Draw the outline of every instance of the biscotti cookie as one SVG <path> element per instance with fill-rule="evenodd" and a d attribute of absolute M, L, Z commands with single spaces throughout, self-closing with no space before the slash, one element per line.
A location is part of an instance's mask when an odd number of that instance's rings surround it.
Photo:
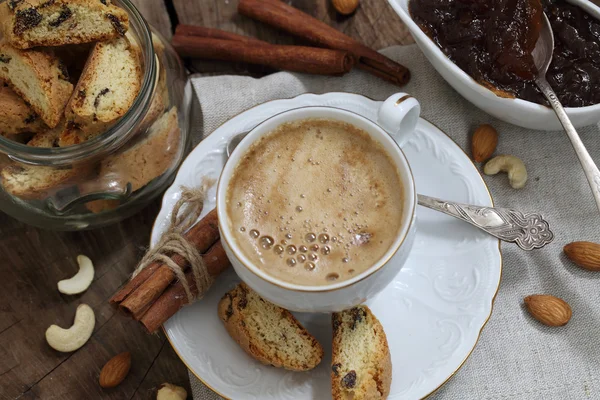
<path fill-rule="evenodd" d="M 89 133 L 101 133 L 124 115 L 128 111 L 140 90 L 142 73 L 137 46 L 131 44 L 128 38 L 124 37 L 107 42 L 96 43 L 92 49 L 79 81 L 67 106 L 66 115 L 68 121 L 79 125 L 82 130 Z"/>
<path fill-rule="evenodd" d="M 41 166 L 35 166 L 18 163 L 12 163 L 3 167 L 0 174 L 2 185 L 7 192 L 15 196 L 25 199 L 36 199 L 44 197 L 54 190 L 58 189 L 63 185 L 73 182 L 80 177 L 88 174 L 91 170 L 91 166 L 78 166 L 62 168 L 56 168 Z M 57 147 L 58 136 L 61 131 L 61 126 L 35 135 L 28 144 L 29 146 L 50 148 Z"/>
<path fill-rule="evenodd" d="M 50 128 L 54 128 L 60 121 L 67 103 L 73 91 L 73 86 L 68 80 L 68 73 L 62 62 L 49 51 L 37 50 L 18 50 L 6 43 L 0 43 L 0 79 L 6 82 L 17 94 L 21 96 Z"/>
<path fill-rule="evenodd" d="M 124 186 L 129 183 L 132 187 L 132 191 L 138 190 L 146 185 L 155 178 L 166 172 L 173 164 L 179 147 L 180 137 L 180 130 L 178 122 L 177 108 L 173 107 L 168 113 L 163 114 L 149 129 L 148 133 L 130 148 L 122 152 L 108 157 L 101 162 L 99 176 L 105 177 L 112 176 Z"/>
<path fill-rule="evenodd" d="M 332 317 L 333 335 L 332 362 L 331 374 L 332 396 L 334 400 L 371 400 L 386 399 L 390 390 L 392 374 L 392 367 L 389 349 L 385 333 L 381 324 L 366 306 L 359 306 L 343 312 L 334 313 Z"/>
<path fill-rule="evenodd" d="M 106 200 L 97 200 L 86 203 L 85 206 L 91 212 L 96 214 L 112 210 L 118 207 L 121 203 L 121 201 L 112 199 L 108 199 Z"/>
<path fill-rule="evenodd" d="M 311 370 L 319 364 L 323 356 L 323 348 L 312 335 L 304 329 L 290 312 L 264 300 L 244 283 L 240 284 L 224 295 L 218 306 L 218 314 L 231 337 L 251 356 L 262 363 L 295 371 L 304 371 Z"/>
<path fill-rule="evenodd" d="M 86 43 L 96 41 L 109 40 L 123 35 L 127 32 L 129 24 L 127 12 L 122 9 L 111 4 L 110 0 L 8 0 L 0 5 L 0 24 L 3 30 L 4 36 L 13 46 L 22 49 L 26 49 L 39 46 L 58 46 L 68 44 Z"/>
<path fill-rule="evenodd" d="M 157 78 L 151 104 L 142 121 L 139 127 L 139 132 L 143 132 L 151 125 L 164 113 L 169 101 L 167 84 L 166 71 L 161 62 L 157 62 Z M 82 143 L 96 136 L 105 132 L 109 129 L 111 124 L 103 123 L 97 120 L 96 122 L 86 126 L 80 123 L 72 122 L 67 130 L 64 131 L 59 139 L 59 146 L 64 147 Z M 153 41 L 157 54 L 164 52 L 164 47 L 159 39 L 153 33 Z M 75 47 L 71 52 L 77 51 L 81 54 L 83 45 L 69 47 Z M 134 40 L 132 48 L 135 53 L 137 47 Z M 77 69 L 73 67 L 69 69 L 70 72 Z M 76 120 L 76 117 L 72 116 L 71 119 Z M 67 115 L 71 115 L 68 110 Z"/>
<path fill-rule="evenodd" d="M 79 144 L 85 142 L 87 139 L 87 135 L 83 132 L 74 124 L 74 123 L 70 122 L 65 125 L 64 129 L 60 132 L 57 141 L 58 147 L 66 147 Z"/>
<path fill-rule="evenodd" d="M 35 133 L 48 128 L 25 101 L 12 90 L 8 87 L 0 84 L 0 134 L 7 137 L 24 133 L 29 132 Z"/>
<path fill-rule="evenodd" d="M 166 86 L 166 74 L 163 74 L 164 68 L 160 64 L 156 64 L 159 70 L 151 104 L 140 126 L 140 130 L 142 131 L 152 124 L 160 116 L 164 113 L 168 104 L 168 89 Z"/>
<path fill-rule="evenodd" d="M 178 68 L 175 66 L 171 66 L 169 63 L 169 58 L 165 54 L 166 50 L 164 44 L 160 38 L 152 32 L 152 37 L 153 45 L 158 61 L 158 81 L 157 86 L 155 92 L 162 95 L 162 102 L 166 105 L 170 103 L 169 99 L 169 95 L 167 77 L 167 68 Z"/>
<path fill-rule="evenodd" d="M 157 86 L 150 106 L 140 125 L 140 130 L 142 131 L 155 122 L 158 118 L 164 114 L 166 105 L 164 102 L 164 98 L 159 91 L 161 89 Z"/>
<path fill-rule="evenodd" d="M 42 198 L 49 194 L 52 190 L 58 189 L 60 186 L 68 184 L 89 171 L 84 168 L 69 168 L 61 169 L 49 167 L 25 165 L 23 164 L 13 163 L 4 167 L 1 173 L 2 185 L 7 192 L 23 199 L 35 199 Z"/>
<path fill-rule="evenodd" d="M 31 139 L 27 144 L 28 146 L 44 148 L 49 148 L 58 147 L 58 141 L 60 134 L 64 131 L 66 124 L 65 120 L 63 118 L 58 125 L 54 128 L 45 130 L 34 135 Z"/>

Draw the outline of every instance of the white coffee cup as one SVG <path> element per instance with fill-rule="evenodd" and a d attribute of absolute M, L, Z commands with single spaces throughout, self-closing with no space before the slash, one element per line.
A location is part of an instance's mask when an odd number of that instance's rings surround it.
<path fill-rule="evenodd" d="M 386 100 L 379 109 L 377 123 L 350 111 L 324 106 L 313 106 L 294 109 L 280 113 L 266 120 L 256 127 L 243 139 L 230 156 L 220 176 L 217 191 L 217 210 L 222 244 L 236 272 L 244 282 L 264 298 L 286 309 L 304 312 L 336 312 L 358 305 L 373 297 L 387 286 L 403 266 L 412 248 L 416 232 L 415 216 L 417 203 L 414 179 L 408 162 L 400 146 L 414 130 L 419 118 L 420 106 L 417 100 L 404 93 L 397 93 Z M 243 253 L 234 238 L 231 221 L 227 213 L 226 198 L 229 183 L 236 166 L 251 145 L 258 139 L 271 132 L 284 123 L 308 118 L 325 118 L 349 123 L 366 132 L 384 147 L 397 168 L 404 191 L 401 227 L 391 247 L 379 261 L 361 273 L 349 279 L 323 286 L 309 286 L 293 284 L 273 277 L 252 263 Z"/>

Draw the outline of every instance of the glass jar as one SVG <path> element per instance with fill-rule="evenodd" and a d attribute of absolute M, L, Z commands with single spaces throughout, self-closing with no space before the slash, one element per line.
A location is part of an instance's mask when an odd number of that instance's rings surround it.
<path fill-rule="evenodd" d="M 120 0 L 113 2 L 128 12 L 130 25 L 127 37 L 136 41 L 140 51 L 142 75 L 141 88 L 131 107 L 119 121 L 103 133 L 82 143 L 66 147 L 33 147 L 0 136 L 0 209 L 23 222 L 43 228 L 58 230 L 77 230 L 93 228 L 117 222 L 137 212 L 163 192 L 172 181 L 189 145 L 188 118 L 192 92 L 180 59 L 167 41 L 151 28 L 129 0 Z"/>

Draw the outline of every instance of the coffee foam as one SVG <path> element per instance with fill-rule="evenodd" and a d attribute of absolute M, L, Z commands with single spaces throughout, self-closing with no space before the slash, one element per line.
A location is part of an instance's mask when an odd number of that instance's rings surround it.
<path fill-rule="evenodd" d="M 324 285 L 356 276 L 373 265 L 387 252 L 400 230 L 403 190 L 398 172 L 388 153 L 365 132 L 347 123 L 325 119 L 308 119 L 284 124 L 260 139 L 249 148 L 236 167 L 229 183 L 227 195 L 227 212 L 234 239 L 246 256 L 256 265 L 269 274 L 287 282 L 303 285 Z"/>

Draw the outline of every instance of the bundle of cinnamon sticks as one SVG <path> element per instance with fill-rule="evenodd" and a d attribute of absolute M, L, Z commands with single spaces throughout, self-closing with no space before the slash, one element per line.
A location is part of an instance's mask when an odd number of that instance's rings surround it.
<path fill-rule="evenodd" d="M 142 270 L 126 284 L 110 299 L 110 303 L 142 324 L 149 333 L 153 333 L 165 322 L 187 303 L 188 305 L 188 300 L 183 283 L 176 280 L 174 272 L 166 265 L 160 262 L 154 262 Z M 213 210 L 188 230 L 184 236 L 203 256 L 204 262 L 210 275 L 215 278 L 230 265 L 223 248 L 220 239 L 216 209 Z M 197 295 L 198 291 L 186 260 L 178 254 L 174 254 L 169 257 L 186 272 L 186 278 L 193 295 Z"/>
<path fill-rule="evenodd" d="M 315 74 L 332 75 L 339 75 L 349 72 L 353 65 L 397 85 L 405 85 L 411 77 L 408 69 L 401 65 L 311 16 L 279 0 L 240 0 L 238 7 L 239 13 L 277 28 L 312 43 L 319 47 L 276 45 L 253 38 L 215 29 L 183 25 L 178 26 L 172 41 L 173 45 L 181 56 L 244 62 L 265 65 L 277 69 Z"/>

